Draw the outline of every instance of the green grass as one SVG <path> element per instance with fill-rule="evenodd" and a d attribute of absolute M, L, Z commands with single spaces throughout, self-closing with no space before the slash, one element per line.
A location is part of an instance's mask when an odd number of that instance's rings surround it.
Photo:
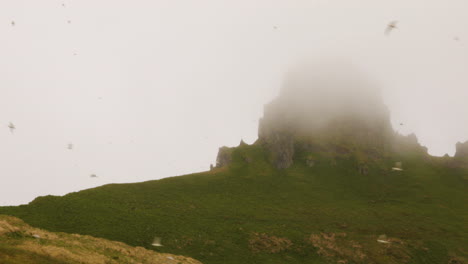
<path fill-rule="evenodd" d="M 416 263 L 439 264 L 448 263 L 454 257 L 461 261 L 467 257 L 468 233 L 468 221 L 467 170 L 444 166 L 440 160 L 415 153 L 393 154 L 371 161 L 368 175 L 359 175 L 357 167 L 361 158 L 351 154 L 347 156 L 334 158 L 336 166 L 328 156 L 321 153 L 297 153 L 294 165 L 286 170 L 277 170 L 267 161 L 268 156 L 259 144 L 239 146 L 232 151 L 233 162 L 229 167 L 218 168 L 213 171 L 132 184 L 112 184 L 59 197 L 51 196 L 39 197 L 28 205 L 0 208 L 0 214 L 8 214 L 21 218 L 31 225 L 55 231 L 85 234 L 124 242 L 131 245 L 149 248 L 154 236 L 162 237 L 163 246 L 154 250 L 192 257 L 207 264 L 270 263 L 336 263 L 340 260 L 346 260 L 350 263 Z M 347 253 L 334 253 L 328 257 L 309 241 L 310 234 L 346 233 L 346 237 L 339 241 L 343 248 L 349 248 L 350 243 L 358 243 L 367 257 L 363 260 L 356 260 Z M 277 253 L 253 250 L 248 244 L 255 232 L 290 240 L 293 245 Z M 377 236 L 383 234 L 402 243 L 386 246 L 376 242 Z M 404 172 L 390 171 L 395 161 L 403 161 Z M 314 155 L 315 166 L 308 168 L 303 159 Z"/>
<path fill-rule="evenodd" d="M 11 216 L 0 215 L 0 263 L 5 264 L 92 264 L 100 263 L 104 264 L 117 264 L 121 263 L 132 264 L 143 264 L 166 263 L 170 258 L 174 263 L 183 264 L 199 264 L 200 262 L 181 256 L 162 254 L 139 247 L 131 247 L 122 243 L 88 236 L 83 236 L 58 232 L 50 232 L 29 226 L 19 219 Z"/>

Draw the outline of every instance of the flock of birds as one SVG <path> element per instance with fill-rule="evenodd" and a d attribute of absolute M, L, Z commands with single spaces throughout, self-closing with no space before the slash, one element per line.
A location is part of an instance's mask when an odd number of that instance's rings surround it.
<path fill-rule="evenodd" d="M 391 34 L 394 30 L 398 29 L 397 25 L 398 21 L 393 21 L 389 22 L 385 29 L 384 34 L 387 35 Z M 16 128 L 15 126 L 11 121 L 8 126 L 9 129 L 11 133 L 15 133 L 14 132 Z M 72 150 L 73 148 L 73 144 L 69 143 L 67 146 L 67 149 Z M 11 21 L 11 26 L 16 26 L 16 22 L 15 21 Z M 460 41 L 459 37 L 455 36 L 453 39 L 456 41 Z M 95 178 L 98 177 L 94 174 L 91 174 L 90 176 L 91 178 Z M 273 28 L 274 30 L 278 30 L 279 29 L 278 26 L 274 26 Z M 71 20 L 67 20 L 67 24 L 71 24 Z M 63 3 L 62 2 L 62 7 L 66 7 L 67 6 Z M 403 124 L 404 123 L 400 123 L 401 127 Z M 77 55 L 75 52 L 73 55 Z M 101 99 L 101 97 L 98 98 Z"/>
<path fill-rule="evenodd" d="M 398 21 L 391 21 L 387 26 L 385 30 L 385 35 L 389 35 L 390 33 L 396 29 L 398 29 L 397 25 Z M 456 41 L 460 41 L 459 37 L 457 36 L 456 35 L 453 39 Z M 275 30 L 277 30 L 280 28 L 277 26 L 273 26 L 274 31 Z M 14 26 L 16 25 L 15 21 L 11 21 L 11 25 Z M 67 23 L 70 24 L 71 24 L 71 20 L 67 20 Z M 63 7 L 65 7 L 65 4 L 62 4 Z M 76 54 L 77 53 L 73 54 L 76 55 Z"/>
<path fill-rule="evenodd" d="M 14 134 L 14 132 L 16 128 L 16 126 L 11 122 L 9 122 L 8 127 L 11 133 Z M 69 150 L 73 150 L 74 146 L 72 143 L 68 143 L 67 145 L 67 149 Z M 97 175 L 95 174 L 91 174 L 90 177 L 93 178 L 97 178 Z"/>

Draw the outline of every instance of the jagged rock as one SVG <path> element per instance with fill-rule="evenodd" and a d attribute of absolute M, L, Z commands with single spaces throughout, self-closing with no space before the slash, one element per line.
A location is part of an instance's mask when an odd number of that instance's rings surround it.
<path fill-rule="evenodd" d="M 293 158 L 295 150 L 294 149 L 294 137 L 286 132 L 272 131 L 268 131 L 268 134 L 264 135 L 260 138 L 262 143 L 264 144 L 269 151 L 271 156 L 271 160 L 277 169 L 284 169 L 290 167 L 293 163 Z"/>
<path fill-rule="evenodd" d="M 210 170 L 213 170 L 214 168 L 213 164 L 210 164 Z"/>
<path fill-rule="evenodd" d="M 367 175 L 369 171 L 368 166 L 365 164 L 360 164 L 358 168 L 359 173 L 362 175 Z"/>
<path fill-rule="evenodd" d="M 456 145 L 456 151 L 454 157 L 451 161 L 451 165 L 455 167 L 459 167 L 468 168 L 468 141 L 467 141 L 463 143 L 459 142 Z"/>
<path fill-rule="evenodd" d="M 416 152 L 423 155 L 427 156 L 428 154 L 428 149 L 425 147 L 420 145 L 416 136 L 414 133 L 413 133 L 406 136 L 398 134 L 395 134 L 394 139 L 392 145 L 392 150 L 395 152 L 399 153 Z"/>
<path fill-rule="evenodd" d="M 220 148 L 219 149 L 216 162 L 216 167 L 223 167 L 229 165 L 232 161 L 232 149 L 225 146 L 224 146 Z"/>
<path fill-rule="evenodd" d="M 456 152 L 454 157 L 457 159 L 468 159 L 468 141 L 467 141 L 463 143 L 459 142 L 456 145 Z"/>
<path fill-rule="evenodd" d="M 259 142 L 265 145 L 270 153 L 271 160 L 277 168 L 289 168 L 293 163 L 294 153 L 302 151 L 303 147 L 312 146 L 315 150 L 320 149 L 329 152 L 330 156 L 343 158 L 349 156 L 357 148 L 377 159 L 382 156 L 383 152 L 391 149 L 392 139 L 395 134 L 391 126 L 389 111 L 385 106 L 378 90 L 373 87 L 365 80 L 359 78 L 359 73 L 347 64 L 343 68 L 339 64 L 312 66 L 306 65 L 292 71 L 286 79 L 281 90 L 280 95 L 264 107 L 264 116 L 260 119 L 258 132 Z M 341 78 L 336 78 L 337 74 Z M 332 161 L 332 165 L 337 163 Z M 376 148 L 379 152 L 375 152 Z"/>

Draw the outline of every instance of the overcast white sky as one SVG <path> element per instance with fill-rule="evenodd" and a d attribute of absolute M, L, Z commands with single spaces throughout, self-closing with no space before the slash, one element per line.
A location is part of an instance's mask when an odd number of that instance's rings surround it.
<path fill-rule="evenodd" d="M 0 0 L 0 206 L 27 203 L 37 196 L 49 194 L 59 195 L 112 182 L 136 182 L 206 170 L 215 162 L 218 146 L 236 146 L 242 138 L 250 144 L 257 138 L 257 120 L 262 115 L 263 105 L 277 95 L 285 72 L 293 65 L 304 58 L 344 57 L 349 59 L 381 87 L 392 116 L 393 126 L 404 134 L 415 132 L 421 142 L 434 155 L 453 154 L 455 142 L 468 140 L 468 4 L 465 0 L 397 0 L 387 1 L 365 0 L 242 0 L 230 1 L 208 0 L 187 1 L 169 0 Z M 398 28 L 388 36 L 383 35 L 387 24 L 393 20 L 398 20 Z M 12 135 L 7 127 L 11 121 L 17 128 Z M 74 143 L 74 150 L 67 150 L 67 143 Z"/>

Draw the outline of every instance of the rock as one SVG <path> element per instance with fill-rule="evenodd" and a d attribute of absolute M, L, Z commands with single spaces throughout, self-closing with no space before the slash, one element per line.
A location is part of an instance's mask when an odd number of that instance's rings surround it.
<path fill-rule="evenodd" d="M 358 170 L 361 175 L 367 175 L 369 171 L 368 166 L 365 164 L 361 164 L 358 166 Z"/>
<path fill-rule="evenodd" d="M 247 156 L 243 156 L 243 160 L 247 163 L 252 163 L 253 161 L 253 159 L 251 157 Z"/>
<path fill-rule="evenodd" d="M 266 147 L 269 151 L 271 160 L 275 167 L 279 169 L 284 169 L 290 167 L 293 163 L 293 158 L 295 150 L 294 149 L 294 139 L 292 135 L 278 131 L 270 131 L 265 135 L 260 138 L 261 141 Z"/>
<path fill-rule="evenodd" d="M 247 144 L 241 139 L 239 146 L 244 146 L 249 145 Z"/>
<path fill-rule="evenodd" d="M 327 64 L 305 64 L 291 70 L 287 75 L 279 96 L 264 106 L 264 116 L 260 119 L 258 134 L 259 142 L 265 145 L 270 153 L 271 162 L 278 168 L 289 168 L 293 163 L 294 154 L 302 151 L 302 145 L 311 146 L 315 149 L 323 148 L 335 156 L 341 158 L 350 156 L 357 148 L 368 155 L 374 155 L 377 160 L 391 144 L 394 134 L 391 126 L 389 111 L 385 106 L 378 90 L 366 80 L 359 77 L 360 73 L 347 63 L 338 62 Z M 308 166 L 313 166 L 313 161 L 307 162 Z M 331 165 L 336 165 L 336 161 L 331 161 Z M 377 153 L 370 152 L 378 148 Z M 336 78 L 338 71 L 340 78 Z"/>
<path fill-rule="evenodd" d="M 463 143 L 459 142 L 456 145 L 456 152 L 454 157 L 457 159 L 468 159 L 468 141 L 467 141 Z"/>
<path fill-rule="evenodd" d="M 219 149 L 216 162 L 216 167 L 223 167 L 228 165 L 231 164 L 232 160 L 232 149 L 225 146 L 224 146 L 220 148 Z"/>
<path fill-rule="evenodd" d="M 468 168 L 468 141 L 467 141 L 463 143 L 459 142 L 456 145 L 456 151 L 454 156 L 452 160 L 451 161 L 451 165 L 455 167 L 457 167 Z"/>
<path fill-rule="evenodd" d="M 210 164 L 210 170 L 213 170 L 214 168 L 213 164 Z"/>

